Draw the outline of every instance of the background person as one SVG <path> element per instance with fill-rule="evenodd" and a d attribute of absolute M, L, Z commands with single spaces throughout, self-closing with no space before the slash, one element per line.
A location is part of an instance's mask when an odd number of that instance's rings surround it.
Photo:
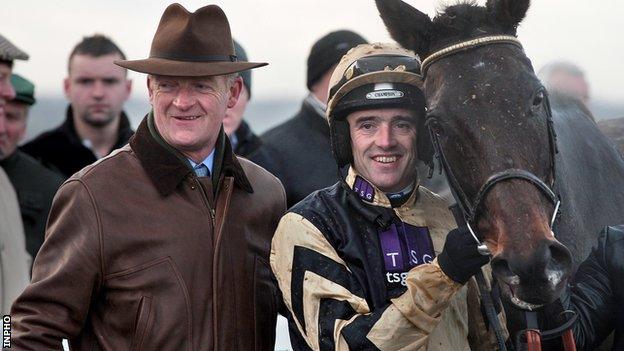
<path fill-rule="evenodd" d="M 260 167 L 234 155 L 221 125 L 226 111 L 236 103 L 243 82 L 234 73 L 266 64 L 236 61 L 227 16 L 217 5 L 208 5 L 191 13 L 179 4 L 171 4 L 164 12 L 153 39 L 149 58 L 141 60 L 119 60 L 119 65 L 148 75 L 147 84 L 152 110 L 144 119 L 128 145 L 80 171 L 63 184 L 53 203 L 45 241 L 35 262 L 32 281 L 12 307 L 12 348 L 34 350 L 60 349 L 61 338 L 69 339 L 72 349 L 124 350 L 273 350 L 279 296 L 268 266 L 270 242 L 279 219 L 285 209 L 284 191 L 278 180 Z"/>
<path fill-rule="evenodd" d="M 266 153 L 251 159 L 262 166 L 280 179 L 285 188 L 289 207 L 301 200 L 313 191 L 332 185 L 338 180 L 336 165 L 331 152 L 329 136 L 329 128 L 324 116 L 327 101 L 329 80 L 332 72 L 342 56 L 353 47 L 366 42 L 365 38 L 356 33 L 345 29 L 328 33 L 313 44 L 307 60 L 307 85 L 309 92 L 301 105 L 301 109 L 295 116 L 261 135 L 263 143 L 262 150 Z"/>
<path fill-rule="evenodd" d="M 114 64 L 116 60 L 125 59 L 125 55 L 112 40 L 102 35 L 98 34 L 85 38 L 75 46 L 70 55 L 68 63 L 68 74 L 63 83 L 65 95 L 69 101 L 64 123 L 55 129 L 43 133 L 23 146 L 22 150 L 52 169 L 58 171 L 67 178 L 84 167 L 107 155 L 113 150 L 121 147 L 126 144 L 133 133 L 127 116 L 122 109 L 131 92 L 131 82 L 127 77 L 127 70 Z"/>
<path fill-rule="evenodd" d="M 584 71 L 579 67 L 571 62 L 563 61 L 554 61 L 547 64 L 538 71 L 538 76 L 546 88 L 551 92 L 555 92 L 567 95 L 575 98 L 579 100 L 589 108 L 590 98 L 590 86 L 586 79 Z"/>
<path fill-rule="evenodd" d="M 28 283 L 31 259 L 26 251 L 24 233 L 16 195 L 13 187 L 5 172 L 0 167 L 0 308 L 3 315 L 7 315 L 14 300 Z M 10 78 L 14 60 L 28 60 L 28 55 L 10 42 L 4 36 L 0 35 L 0 146 L 0 157 L 4 157 L 4 151 L 8 141 L 5 130 L 6 130 L 6 103 L 15 97 L 15 91 L 11 84 Z"/>
<path fill-rule="evenodd" d="M 239 73 L 243 83 L 239 97 L 236 103 L 232 108 L 228 108 L 223 123 L 224 129 L 230 140 L 233 150 L 237 155 L 249 158 L 257 152 L 262 143 L 260 139 L 251 129 L 249 125 L 244 119 L 244 114 L 251 97 L 252 72 L 248 70 Z M 235 51 L 239 61 L 248 61 L 247 55 L 243 47 L 234 39 Z"/>
<path fill-rule="evenodd" d="M 60 175 L 46 168 L 34 159 L 17 148 L 18 143 L 22 141 L 26 133 L 28 114 L 31 107 L 36 102 L 34 94 L 35 87 L 33 83 L 14 73 L 11 77 L 11 81 L 16 93 L 14 98 L 8 102 L 5 108 L 5 123 L 0 128 L 0 139 L 4 135 L 5 142 L 0 143 L 3 156 L 0 156 L 0 165 L 7 174 L 17 193 L 26 239 L 26 248 L 33 260 L 44 240 L 46 222 L 53 198 L 63 179 Z"/>

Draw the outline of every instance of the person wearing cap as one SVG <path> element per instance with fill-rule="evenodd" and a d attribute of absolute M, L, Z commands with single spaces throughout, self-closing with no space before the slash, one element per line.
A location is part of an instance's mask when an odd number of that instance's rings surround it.
<path fill-rule="evenodd" d="M 19 75 L 13 74 L 10 79 L 16 93 L 14 98 L 8 102 L 5 108 L 5 116 L 4 125 L 0 127 L 0 139 L 4 137 L 4 142 L 0 144 L 1 153 L 0 160 L 0 165 L 7 174 L 17 193 L 25 234 L 27 251 L 34 260 L 38 251 L 44 240 L 46 220 L 55 194 L 63 181 L 60 175 L 48 169 L 31 157 L 17 148 L 18 143 L 22 141 L 26 133 L 27 120 L 30 107 L 35 104 L 34 86 L 31 82 Z"/>
<path fill-rule="evenodd" d="M 129 120 L 123 109 L 123 105 L 130 96 L 132 82 L 127 77 L 127 70 L 114 64 L 115 60 L 125 59 L 125 55 L 111 39 L 101 34 L 85 37 L 73 48 L 68 61 L 68 74 L 63 83 L 64 91 L 69 103 L 67 108 L 65 121 L 58 127 L 41 134 L 21 147 L 22 150 L 42 163 L 47 167 L 62 174 L 66 179 L 84 167 L 107 155 L 113 150 L 125 145 L 133 133 Z"/>
<path fill-rule="evenodd" d="M 0 167 L 0 309 L 3 316 L 8 314 L 11 304 L 27 284 L 29 276 L 31 258 L 26 251 L 24 232 L 15 191 L 5 171 Z M 18 48 L 2 35 L 0 35 L 0 157 L 4 157 L 5 146 L 9 143 L 6 134 L 6 104 L 15 97 L 15 91 L 11 83 L 11 73 L 14 60 L 28 60 L 28 55 Z"/>
<path fill-rule="evenodd" d="M 235 154 L 251 159 L 251 157 L 257 153 L 262 144 L 260 139 L 251 129 L 248 123 L 243 119 L 246 108 L 251 98 L 251 71 L 247 70 L 239 73 L 243 83 L 239 97 L 236 103 L 233 107 L 227 109 L 223 124 L 225 132 L 228 136 Z M 247 55 L 243 47 L 234 39 L 235 52 L 239 61 L 248 61 Z"/>
<path fill-rule="evenodd" d="M 240 62 L 235 55 L 227 16 L 217 5 L 208 5 L 191 13 L 179 4 L 172 4 L 164 11 L 153 39 L 149 58 L 140 60 L 119 60 L 117 64 L 128 69 L 147 74 L 147 87 L 152 109 L 142 121 L 130 143 L 74 175 L 61 186 L 52 205 L 45 241 L 34 264 L 32 281 L 12 306 L 12 350 L 44 350 L 61 348 L 61 339 L 68 339 L 72 350 L 273 350 L 280 292 L 273 281 L 268 263 L 271 239 L 280 217 L 285 210 L 285 194 L 279 181 L 265 170 L 246 160 L 235 156 L 221 124 L 227 108 L 236 103 L 243 82 L 234 73 L 261 66 L 267 63 Z"/>
<path fill-rule="evenodd" d="M 292 342 L 295 350 L 468 350 L 467 282 L 490 260 L 478 252 L 476 243 L 465 229 L 455 229 L 454 219 L 443 200 L 419 184 L 416 163 L 427 137 L 424 127 L 425 101 L 421 88 L 420 63 L 414 54 L 394 44 L 377 43 L 357 46 L 344 56 L 331 76 L 327 116 L 335 161 L 341 169 L 348 167 L 346 175 L 334 185 L 316 192 L 291 208 L 281 220 L 272 242 L 270 262 L 287 307 Z"/>
<path fill-rule="evenodd" d="M 345 53 L 353 47 L 366 42 L 364 38 L 358 34 L 347 30 L 339 30 L 327 34 L 313 44 L 307 60 L 307 87 L 309 91 L 301 106 L 300 110 L 295 116 L 261 135 L 263 153 L 250 159 L 262 166 L 278 177 L 285 187 L 289 207 L 298 202 L 314 191 L 331 185 L 338 180 L 337 171 L 331 151 L 329 135 L 329 128 L 324 116 L 327 100 L 329 78 L 334 68 Z"/>

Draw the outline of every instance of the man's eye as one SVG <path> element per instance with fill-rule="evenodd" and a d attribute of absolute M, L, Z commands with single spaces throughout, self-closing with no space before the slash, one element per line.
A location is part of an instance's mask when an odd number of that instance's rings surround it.
<path fill-rule="evenodd" d="M 361 125 L 361 128 L 365 130 L 369 130 L 375 127 L 374 126 L 372 123 L 365 123 Z"/>
<path fill-rule="evenodd" d="M 197 91 L 204 92 L 211 90 L 211 86 L 207 84 L 203 83 L 196 83 L 194 86 Z"/>
<path fill-rule="evenodd" d="M 82 79 L 78 79 L 77 82 L 78 84 L 83 85 L 90 85 L 94 83 L 94 80 L 92 79 L 88 79 L 84 78 Z"/>
<path fill-rule="evenodd" d="M 107 78 L 103 80 L 103 81 L 105 85 L 114 85 L 119 83 L 120 81 L 119 79 L 113 78 Z"/>

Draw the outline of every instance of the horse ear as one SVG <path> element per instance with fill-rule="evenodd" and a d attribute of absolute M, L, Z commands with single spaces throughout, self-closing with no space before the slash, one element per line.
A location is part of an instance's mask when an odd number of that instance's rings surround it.
<path fill-rule="evenodd" d="M 430 37 L 429 33 L 432 26 L 432 21 L 427 15 L 400 0 L 375 0 L 381 17 L 389 32 L 392 38 L 405 48 L 412 50 L 421 56 L 428 52 L 430 41 Z"/>
<path fill-rule="evenodd" d="M 515 31 L 518 25 L 524 18 L 530 5 L 530 0 L 487 0 L 486 7 L 490 15 L 494 17 L 498 23 L 510 30 Z"/>

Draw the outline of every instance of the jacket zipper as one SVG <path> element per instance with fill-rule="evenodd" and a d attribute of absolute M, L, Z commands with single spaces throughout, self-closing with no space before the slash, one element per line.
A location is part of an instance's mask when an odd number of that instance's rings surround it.
<path fill-rule="evenodd" d="M 215 221 L 214 229 L 215 239 L 214 246 L 213 269 L 213 285 L 212 283 L 213 292 L 213 349 L 218 350 L 218 309 L 219 293 L 218 289 L 219 249 L 221 241 L 221 228 L 224 224 L 225 219 L 223 218 L 219 227 L 218 228 Z M 229 199 L 232 189 L 230 182 L 226 177 L 220 179 L 215 196 L 215 209 L 219 201 L 219 196 L 221 195 L 225 196 L 223 200 L 224 206 L 222 216 L 225 217 L 227 214 Z M 218 191 L 224 186 L 225 192 Z M 212 214 L 216 213 L 214 208 Z"/>
<path fill-rule="evenodd" d="M 214 233 L 215 227 L 215 209 L 211 205 L 205 192 L 198 178 L 194 176 L 193 180 L 195 184 L 191 188 L 197 187 L 200 193 L 205 206 L 206 206 L 209 211 L 210 215 L 212 228 Z"/>

